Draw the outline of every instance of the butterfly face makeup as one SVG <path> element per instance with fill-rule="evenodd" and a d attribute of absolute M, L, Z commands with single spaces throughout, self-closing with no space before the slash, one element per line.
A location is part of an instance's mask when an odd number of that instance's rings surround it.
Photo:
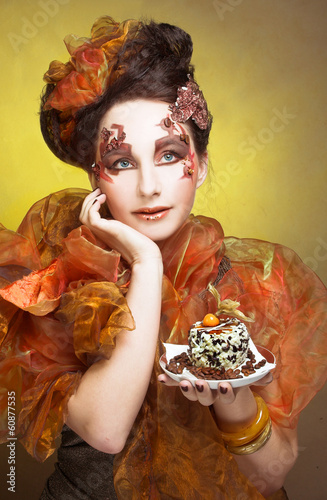
<path fill-rule="evenodd" d="M 164 240 L 180 228 L 189 216 L 194 200 L 196 189 L 204 181 L 206 174 L 206 162 L 199 158 L 195 151 L 192 139 L 186 125 L 173 122 L 170 118 L 168 104 L 157 101 L 137 100 L 116 105 L 107 112 L 102 121 L 94 172 L 102 192 L 106 194 L 108 207 L 113 217 L 141 232 L 155 241 Z"/>
<path fill-rule="evenodd" d="M 109 141 L 110 138 L 113 134 L 113 132 L 108 130 L 105 126 L 101 131 L 100 136 L 101 140 L 99 148 L 101 160 L 96 163 L 92 164 L 92 170 L 95 176 L 96 181 L 99 182 L 101 175 L 105 170 L 105 166 L 102 161 L 106 156 L 106 155 L 114 150 L 119 150 L 126 149 L 128 152 L 131 147 L 123 145 L 123 142 L 126 136 L 121 125 L 112 124 L 112 128 L 118 130 L 118 138 L 114 137 Z M 103 178 L 109 182 L 113 182 L 109 176 Z"/>

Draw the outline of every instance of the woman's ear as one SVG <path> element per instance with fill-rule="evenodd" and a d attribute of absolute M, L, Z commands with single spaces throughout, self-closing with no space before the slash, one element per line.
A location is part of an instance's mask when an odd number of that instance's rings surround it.
<path fill-rule="evenodd" d="M 93 172 L 89 172 L 88 175 L 89 181 L 93 190 L 97 188 L 98 187 L 97 182 L 96 180 Z"/>
<path fill-rule="evenodd" d="M 197 188 L 201 186 L 205 180 L 207 175 L 208 169 L 208 152 L 206 151 L 200 158 L 198 169 L 198 173 L 196 186 Z"/>

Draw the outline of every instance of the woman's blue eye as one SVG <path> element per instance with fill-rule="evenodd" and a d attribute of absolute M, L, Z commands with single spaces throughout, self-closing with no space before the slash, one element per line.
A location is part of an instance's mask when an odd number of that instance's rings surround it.
<path fill-rule="evenodd" d="M 175 156 L 171 153 L 167 153 L 163 155 L 163 159 L 167 162 L 170 162 L 174 160 L 175 158 Z"/>
<path fill-rule="evenodd" d="M 122 168 L 122 169 L 130 167 L 130 165 L 131 165 L 129 161 L 125 160 L 121 160 L 120 162 L 119 160 L 118 166 L 117 164 L 118 168 Z"/>

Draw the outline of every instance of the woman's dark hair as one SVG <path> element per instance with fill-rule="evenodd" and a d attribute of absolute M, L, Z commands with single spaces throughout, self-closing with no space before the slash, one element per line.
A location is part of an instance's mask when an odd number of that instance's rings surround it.
<path fill-rule="evenodd" d="M 122 102 L 141 98 L 161 101 L 172 104 L 177 100 L 177 88 L 186 84 L 189 74 L 193 79 L 194 69 L 190 63 L 193 50 L 193 45 L 190 35 L 178 27 L 163 23 L 158 24 L 152 21 L 147 24 L 143 23 L 137 37 L 130 41 L 119 54 L 116 65 L 124 67 L 124 72 L 95 102 L 80 109 L 75 116 L 76 125 L 72 133 L 69 145 L 65 144 L 60 138 L 60 128 L 59 111 L 52 109 L 47 111 L 43 109 L 44 104 L 54 88 L 54 84 L 48 84 L 41 98 L 41 110 L 40 114 L 41 130 L 46 143 L 54 154 L 63 161 L 90 171 L 95 158 L 95 147 L 101 120 L 105 113 L 114 105 Z M 201 130 L 191 118 L 187 122 L 191 129 L 196 151 L 200 155 L 204 153 L 207 148 L 212 119 L 209 114 L 209 124 L 205 130 Z"/>

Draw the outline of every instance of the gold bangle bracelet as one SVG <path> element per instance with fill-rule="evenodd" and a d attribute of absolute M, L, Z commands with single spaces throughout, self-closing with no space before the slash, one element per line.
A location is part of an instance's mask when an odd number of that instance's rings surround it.
<path fill-rule="evenodd" d="M 264 400 L 257 394 L 253 392 L 257 405 L 257 413 L 255 418 L 253 422 L 249 425 L 245 427 L 240 427 L 234 432 L 225 432 L 221 431 L 221 435 L 225 443 L 231 446 L 241 446 L 251 442 L 262 433 L 266 426 L 270 418 L 268 409 Z"/>
<path fill-rule="evenodd" d="M 269 420 L 266 425 L 266 426 L 260 435 L 255 439 L 251 442 L 245 445 L 239 446 L 232 446 L 227 444 L 226 447 L 229 452 L 238 455 L 247 455 L 252 454 L 258 451 L 264 446 L 271 436 L 272 432 L 272 425 L 270 417 Z"/>

